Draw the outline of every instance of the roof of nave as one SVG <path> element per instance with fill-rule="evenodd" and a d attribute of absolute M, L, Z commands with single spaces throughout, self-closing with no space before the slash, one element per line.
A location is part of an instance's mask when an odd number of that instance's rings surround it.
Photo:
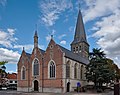
<path fill-rule="evenodd" d="M 89 62 L 89 60 L 84 58 L 77 54 L 76 54 L 69 50 L 59 45 L 58 45 L 63 52 L 65 52 L 65 57 L 69 58 L 76 61 L 84 64 L 88 64 Z"/>
<path fill-rule="evenodd" d="M 31 54 L 26 52 L 27 57 L 30 59 L 31 55 Z M 39 49 L 43 55 L 45 52 L 45 51 L 39 48 Z"/>
<path fill-rule="evenodd" d="M 29 59 L 31 56 L 31 54 L 27 53 L 26 54 Z"/>
<path fill-rule="evenodd" d="M 69 50 L 63 47 L 58 44 L 57 44 L 64 53 L 65 51 L 65 57 L 69 58 L 76 61 L 84 64 L 88 64 L 89 62 L 89 60 L 84 58 L 77 54 L 76 54 Z M 45 52 L 45 51 L 41 49 L 39 49 L 43 55 Z M 25 54 L 29 57 L 27 58 L 30 58 L 31 54 L 27 53 Z"/>
<path fill-rule="evenodd" d="M 45 52 L 45 51 L 39 48 L 39 49 L 43 55 Z"/>

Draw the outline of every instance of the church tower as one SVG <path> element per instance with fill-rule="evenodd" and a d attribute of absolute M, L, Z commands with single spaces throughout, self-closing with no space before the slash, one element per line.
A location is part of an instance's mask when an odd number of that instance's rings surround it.
<path fill-rule="evenodd" d="M 89 45 L 86 38 L 86 35 L 83 22 L 81 11 L 79 10 L 77 21 L 76 26 L 74 38 L 73 42 L 71 44 L 71 51 L 74 53 L 78 54 L 83 57 L 88 58 L 89 49 Z"/>
<path fill-rule="evenodd" d="M 37 31 L 36 29 L 34 36 L 34 48 L 38 47 L 38 38 Z"/>

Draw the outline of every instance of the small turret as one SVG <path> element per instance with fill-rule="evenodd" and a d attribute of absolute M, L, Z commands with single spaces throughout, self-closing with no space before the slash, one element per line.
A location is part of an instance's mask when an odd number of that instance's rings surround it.
<path fill-rule="evenodd" d="M 37 31 L 36 29 L 34 36 L 34 48 L 38 47 L 38 38 Z"/>

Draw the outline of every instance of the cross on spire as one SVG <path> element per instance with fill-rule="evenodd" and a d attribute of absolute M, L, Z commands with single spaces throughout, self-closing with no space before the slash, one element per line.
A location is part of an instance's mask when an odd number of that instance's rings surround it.
<path fill-rule="evenodd" d="M 37 24 L 35 25 L 36 27 L 35 26 L 36 30 L 35 28 L 34 40 L 34 48 L 38 47 L 38 41 L 37 28 Z"/>
<path fill-rule="evenodd" d="M 23 48 L 23 52 L 25 50 L 24 46 Z"/>
<path fill-rule="evenodd" d="M 53 39 L 53 35 L 51 35 L 51 39 Z"/>
<path fill-rule="evenodd" d="M 81 7 L 80 6 L 80 2 L 79 0 L 79 6 L 78 4 L 79 7 L 79 11 Z"/>
<path fill-rule="evenodd" d="M 35 24 L 35 28 L 37 32 L 37 24 Z"/>

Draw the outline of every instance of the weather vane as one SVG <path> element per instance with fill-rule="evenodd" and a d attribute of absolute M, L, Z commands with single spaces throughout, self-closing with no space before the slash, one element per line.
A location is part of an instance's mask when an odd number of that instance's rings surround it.
<path fill-rule="evenodd" d="M 23 49 L 24 51 L 24 46 Z"/>
<path fill-rule="evenodd" d="M 51 35 L 51 39 L 53 39 L 53 35 Z"/>
<path fill-rule="evenodd" d="M 36 22 L 35 26 L 36 32 L 37 30 L 37 24 Z"/>
<path fill-rule="evenodd" d="M 80 0 L 79 2 L 79 10 L 80 8 Z"/>

